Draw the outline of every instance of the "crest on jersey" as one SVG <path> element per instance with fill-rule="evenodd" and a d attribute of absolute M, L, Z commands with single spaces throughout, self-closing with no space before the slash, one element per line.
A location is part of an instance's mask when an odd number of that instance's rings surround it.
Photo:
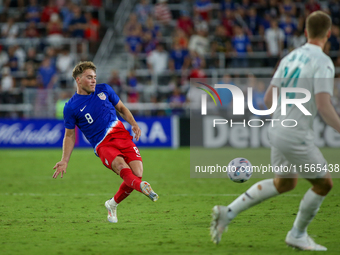
<path fill-rule="evenodd" d="M 106 95 L 102 92 L 98 94 L 98 96 L 101 100 L 105 100 L 106 99 Z"/>

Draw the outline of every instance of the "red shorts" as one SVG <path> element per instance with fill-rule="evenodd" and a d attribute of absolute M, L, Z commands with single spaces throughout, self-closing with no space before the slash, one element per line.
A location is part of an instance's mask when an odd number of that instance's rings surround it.
<path fill-rule="evenodd" d="M 97 154 L 100 158 L 103 164 L 108 168 L 112 170 L 112 161 L 118 156 L 122 156 L 127 164 L 131 162 L 132 161 L 137 160 L 142 161 L 142 159 L 139 150 L 132 140 L 130 139 L 111 138 L 108 136 L 98 145 L 97 150 Z"/>

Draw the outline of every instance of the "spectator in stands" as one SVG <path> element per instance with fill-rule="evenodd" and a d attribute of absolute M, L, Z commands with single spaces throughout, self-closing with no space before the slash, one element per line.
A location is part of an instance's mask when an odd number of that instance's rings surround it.
<path fill-rule="evenodd" d="M 324 50 L 327 54 L 330 51 L 339 51 L 340 45 L 340 36 L 339 27 L 334 25 L 332 25 L 331 30 L 331 34 L 330 38 L 329 38 Z"/>
<path fill-rule="evenodd" d="M 128 98 L 127 99 L 128 103 L 138 103 L 139 101 L 138 85 L 138 81 L 135 75 L 135 74 L 134 70 L 131 70 L 127 78 L 127 94 Z"/>
<path fill-rule="evenodd" d="M 224 15 L 222 19 L 222 25 L 224 26 L 226 30 L 227 36 L 233 36 L 233 27 L 238 24 L 237 20 L 235 18 L 233 11 L 229 9 L 226 9 Z"/>
<path fill-rule="evenodd" d="M 339 26 L 340 24 L 340 2 L 337 0 L 330 0 L 328 4 L 328 10 L 330 13 L 332 19 L 332 23 L 335 25 Z"/>
<path fill-rule="evenodd" d="M 140 30 L 136 27 L 135 29 L 130 32 L 125 41 L 125 47 L 128 52 L 133 55 L 136 55 L 141 52 L 142 48 L 142 41 L 141 34 Z"/>
<path fill-rule="evenodd" d="M 191 51 L 190 54 L 191 68 L 196 69 L 204 69 L 206 66 L 205 58 L 201 55 L 199 54 L 195 51 Z"/>
<path fill-rule="evenodd" d="M 15 25 L 15 21 L 14 17 L 9 17 L 7 21 L 3 26 L 2 24 L 1 31 L 1 35 L 2 37 L 8 39 L 6 40 L 8 44 L 12 44 L 15 38 L 17 38 L 17 37 L 19 33 L 19 27 L 16 23 Z"/>
<path fill-rule="evenodd" d="M 56 68 L 56 64 L 57 56 L 55 48 L 51 46 L 50 46 L 45 49 L 45 55 L 50 61 L 50 65 L 55 68 Z"/>
<path fill-rule="evenodd" d="M 201 19 L 207 21 L 205 22 L 209 22 L 211 19 L 212 7 L 211 0 L 196 0 L 194 7 L 194 12 L 195 12 L 199 15 Z"/>
<path fill-rule="evenodd" d="M 187 49 L 189 41 L 187 36 L 182 29 L 178 28 L 175 28 L 174 34 L 173 37 L 173 43 L 178 43 L 183 49 Z"/>
<path fill-rule="evenodd" d="M 187 36 L 191 36 L 193 34 L 194 30 L 194 26 L 192 21 L 189 15 L 189 12 L 187 11 L 180 11 L 181 14 L 178 20 L 177 21 L 177 27 L 181 29 L 185 32 Z"/>
<path fill-rule="evenodd" d="M 151 16 L 153 11 L 152 8 L 153 7 L 149 4 L 149 0 L 140 0 L 140 3 L 137 4 L 134 11 L 137 16 L 139 22 L 144 25 L 146 22 L 149 16 Z"/>
<path fill-rule="evenodd" d="M 29 3 L 29 4 L 26 8 L 26 22 L 31 23 L 29 22 L 39 23 L 40 21 L 41 11 L 41 7 L 37 4 L 37 0 L 30 0 Z"/>
<path fill-rule="evenodd" d="M 265 39 L 267 47 L 268 62 L 268 66 L 275 67 L 276 64 L 283 51 L 284 42 L 285 40 L 285 36 L 284 31 L 280 28 L 278 27 L 278 23 L 274 18 L 271 22 L 271 26 L 269 29 L 265 30 Z"/>
<path fill-rule="evenodd" d="M 199 55 L 204 56 L 207 52 L 208 54 L 209 46 L 209 40 L 207 36 L 208 28 L 208 24 L 204 21 L 200 23 L 196 29 L 197 30 L 197 34 L 193 34 L 190 38 L 189 45 L 188 47 L 190 51 L 196 51 Z"/>
<path fill-rule="evenodd" d="M 89 40 L 91 42 L 97 42 L 99 39 L 99 32 L 100 24 L 98 19 L 93 17 L 93 15 L 91 12 L 87 12 L 86 11 L 85 16 L 87 22 L 86 24 L 85 35 L 85 39 Z"/>
<path fill-rule="evenodd" d="M 2 49 L 4 48 L 2 47 L 4 46 L 0 45 L 0 69 L 9 62 L 9 57 L 6 51 Z"/>
<path fill-rule="evenodd" d="M 55 47 L 59 48 L 63 41 L 63 39 L 62 22 L 60 19 L 58 14 L 57 13 L 53 13 L 50 18 L 49 22 L 47 24 L 46 29 L 47 33 L 47 37 L 49 44 Z"/>
<path fill-rule="evenodd" d="M 18 60 L 18 67 L 21 71 L 24 67 L 24 66 L 26 59 L 26 52 L 20 45 L 16 44 L 14 46 L 15 52 L 16 53 L 14 53 Z"/>
<path fill-rule="evenodd" d="M 184 106 L 186 101 L 186 97 L 183 95 L 178 87 L 175 87 L 171 96 L 169 97 L 168 102 L 170 106 L 172 115 L 178 115 L 180 116 L 184 114 L 185 112 Z"/>
<path fill-rule="evenodd" d="M 222 15 L 223 17 L 223 13 L 224 14 L 226 10 L 231 10 L 231 11 L 235 10 L 235 4 L 233 0 L 222 0 L 221 3 L 220 9 L 222 13 L 221 17 Z"/>
<path fill-rule="evenodd" d="M 151 31 L 148 31 L 144 33 L 143 38 L 143 53 L 149 54 L 151 51 L 155 50 L 155 49 L 157 45 L 157 40 L 153 38 L 152 33 Z"/>
<path fill-rule="evenodd" d="M 110 85 L 117 95 L 120 96 L 122 91 L 122 84 L 120 79 L 119 74 L 117 70 L 113 70 L 111 73 L 111 75 L 108 82 L 108 85 Z"/>
<path fill-rule="evenodd" d="M 55 67 L 51 65 L 51 63 L 50 58 L 46 57 L 42 62 L 41 66 L 38 70 L 38 86 L 47 89 L 52 89 L 54 86 L 57 80 L 57 73 Z"/>
<path fill-rule="evenodd" d="M 38 58 L 36 53 L 36 49 L 32 47 L 27 50 L 27 56 L 25 65 L 26 71 L 27 69 L 27 65 L 32 65 L 34 69 L 34 72 L 36 72 L 39 67 L 41 62 Z"/>
<path fill-rule="evenodd" d="M 60 13 L 62 18 L 63 26 L 63 31 L 66 32 L 68 31 L 69 24 L 70 24 L 73 18 L 73 12 L 74 4 L 69 0 L 68 0 L 65 5 L 61 8 Z"/>
<path fill-rule="evenodd" d="M 284 43 L 286 48 L 288 44 L 288 41 L 293 34 L 294 34 L 295 30 L 297 30 L 297 27 L 293 20 L 291 16 L 285 16 L 283 20 L 280 22 L 279 27 L 284 31 L 285 35 L 285 41 Z"/>
<path fill-rule="evenodd" d="M 72 71 L 75 64 L 75 59 L 73 55 L 71 55 L 68 46 L 64 46 L 60 53 L 57 57 L 56 62 L 56 67 L 60 75 L 59 78 L 61 87 L 66 89 L 68 82 L 69 80 L 70 82 L 70 77 L 72 77 Z"/>
<path fill-rule="evenodd" d="M 74 6 L 73 11 L 73 18 L 70 23 L 69 29 L 71 33 L 71 36 L 75 38 L 84 38 L 84 32 L 86 28 L 86 23 L 87 23 L 86 19 L 82 13 L 80 7 L 78 6 Z"/>
<path fill-rule="evenodd" d="M 21 86 L 24 88 L 38 88 L 37 76 L 36 73 L 34 66 L 32 63 L 30 63 L 26 65 L 25 76 L 22 80 L 21 82 Z"/>
<path fill-rule="evenodd" d="M 0 87 L 0 99 L 2 103 L 12 103 L 11 91 L 14 89 L 15 85 L 15 81 L 13 77 L 11 75 L 11 71 L 9 67 L 3 67 L 2 70 L 2 75 Z"/>
<path fill-rule="evenodd" d="M 264 32 L 266 30 L 271 27 L 271 23 L 272 19 L 269 13 L 270 12 L 265 12 L 263 17 L 262 18 L 260 22 L 259 30 L 259 34 L 261 34 L 262 30 Z"/>
<path fill-rule="evenodd" d="M 144 26 L 142 27 L 143 33 L 150 32 L 152 33 L 152 36 L 153 38 L 158 40 L 161 39 L 162 35 L 161 32 L 160 27 L 156 24 L 155 23 L 151 15 L 147 20 Z"/>
<path fill-rule="evenodd" d="M 301 30 L 296 30 L 290 41 L 289 46 L 289 50 L 292 50 L 297 48 L 305 44 L 306 42 L 307 41 L 303 31 Z"/>
<path fill-rule="evenodd" d="M 278 2 L 277 0 L 269 0 L 269 4 L 267 8 L 267 10 L 272 18 L 279 18 L 280 15 Z"/>
<path fill-rule="evenodd" d="M 269 13 L 268 10 L 268 5 L 267 0 L 259 0 L 256 6 L 257 13 L 259 17 L 264 17 L 265 13 Z"/>
<path fill-rule="evenodd" d="M 137 29 L 139 30 L 141 29 L 141 25 L 142 24 L 138 23 L 137 15 L 135 13 L 131 13 L 127 22 L 124 27 L 123 33 L 125 36 L 129 36 L 131 33 Z"/>
<path fill-rule="evenodd" d="M 236 67 L 248 67 L 249 65 L 247 57 L 247 53 L 251 53 L 252 49 L 251 44 L 249 39 L 240 26 L 235 26 L 234 29 L 234 35 L 232 39 L 232 44 L 234 51 L 235 56 L 233 60 L 233 66 Z"/>
<path fill-rule="evenodd" d="M 246 22 L 249 30 L 248 31 L 249 35 L 258 35 L 259 31 L 259 27 L 261 22 L 260 18 L 257 14 L 256 8 L 253 7 L 248 10 L 248 14 L 246 18 Z"/>
<path fill-rule="evenodd" d="M 251 4 L 250 0 L 241 0 L 241 1 L 240 5 L 239 3 L 237 7 L 240 7 L 244 9 L 245 10 L 250 10 L 248 9 L 252 8 L 252 2 Z M 252 1 L 253 3 L 253 0 Z"/>
<path fill-rule="evenodd" d="M 296 6 L 294 2 L 291 1 L 293 0 L 283 0 L 281 4 L 280 3 L 279 8 L 281 16 L 296 16 Z"/>
<path fill-rule="evenodd" d="M 164 25 L 169 25 L 169 24 L 172 19 L 172 15 L 169 8 L 167 4 L 167 0 L 157 0 L 157 4 L 155 5 L 154 12 L 155 19 L 161 24 Z"/>
<path fill-rule="evenodd" d="M 86 22 L 85 36 L 85 40 L 86 38 L 89 42 L 89 51 L 93 54 L 95 53 L 98 47 L 99 39 L 99 34 L 100 24 L 98 19 L 93 17 L 92 13 L 91 12 L 87 12 L 86 11 L 85 16 L 87 23 Z"/>
<path fill-rule="evenodd" d="M 57 6 L 56 5 L 54 0 L 48 0 L 48 3 L 44 8 L 41 14 L 41 19 L 40 21 L 44 23 L 48 23 L 50 20 L 51 15 L 54 13 L 59 14 L 59 10 Z"/>
<path fill-rule="evenodd" d="M 177 42 L 175 42 L 170 52 L 170 56 L 169 69 L 172 70 L 184 70 L 188 68 L 190 61 L 189 53 L 187 49 L 181 47 L 179 43 Z"/>
<path fill-rule="evenodd" d="M 24 32 L 24 35 L 22 35 L 26 38 L 38 38 L 39 36 L 39 32 L 36 26 L 36 23 L 34 21 L 30 21 L 27 26 Z"/>
<path fill-rule="evenodd" d="M 218 26 L 217 26 L 215 30 L 215 34 L 211 42 L 211 52 L 214 56 L 216 52 L 226 53 L 230 53 L 230 40 L 227 36 L 227 32 L 224 26 L 220 25 Z"/>
<path fill-rule="evenodd" d="M 16 48 L 15 46 L 11 46 L 8 48 L 8 52 L 9 58 L 8 65 L 10 68 L 11 73 L 14 72 L 18 71 L 19 69 L 19 61 L 16 55 L 15 54 Z"/>
<path fill-rule="evenodd" d="M 147 58 L 147 62 L 148 68 L 151 73 L 160 74 L 167 69 L 168 65 L 168 53 L 165 51 L 164 46 L 163 44 L 159 43 L 154 51 L 151 52 Z"/>
<path fill-rule="evenodd" d="M 318 0 L 308 0 L 308 1 L 305 5 L 306 13 L 307 11 L 306 15 L 308 15 L 313 12 L 316 11 L 321 10 L 321 6 L 320 5 L 317 1 Z"/>

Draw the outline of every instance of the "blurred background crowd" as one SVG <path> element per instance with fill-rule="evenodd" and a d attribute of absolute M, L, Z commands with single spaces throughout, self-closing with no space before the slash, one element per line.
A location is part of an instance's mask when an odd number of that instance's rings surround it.
<path fill-rule="evenodd" d="M 119 34 L 115 34 L 117 43 L 110 58 L 114 59 L 125 55 L 127 61 L 118 62 L 115 66 L 105 66 L 105 73 L 97 79 L 111 85 L 122 100 L 130 105 L 136 104 L 136 114 L 147 115 L 188 115 L 187 107 L 188 101 L 201 100 L 197 95 L 189 95 L 190 78 L 212 78 L 215 83 L 227 83 L 239 86 L 251 84 L 254 89 L 254 107 L 264 108 L 263 97 L 268 82 L 262 78 L 271 77 L 280 58 L 306 42 L 304 32 L 306 16 L 314 11 L 321 10 L 328 12 L 332 19 L 332 32 L 324 51 L 333 59 L 339 78 L 340 56 L 340 1 L 334 0 L 325 1 L 309 0 L 173 0 L 137 0 Z M 116 8 L 123 1 L 97 0 L 0 0 L 0 63 L 1 75 L 0 98 L 0 116 L 5 117 L 55 117 L 62 118 L 62 106 L 75 91 L 71 74 L 73 66 L 80 60 L 94 60 L 107 29 L 112 25 L 105 16 L 105 9 Z M 225 108 L 231 107 L 231 94 L 219 90 Z M 334 102 L 340 115 L 339 86 L 336 82 Z M 138 111 L 143 108 L 149 111 Z"/>

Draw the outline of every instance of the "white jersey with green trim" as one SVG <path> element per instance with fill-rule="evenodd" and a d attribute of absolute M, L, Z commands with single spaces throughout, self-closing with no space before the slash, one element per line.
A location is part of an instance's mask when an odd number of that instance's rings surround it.
<path fill-rule="evenodd" d="M 311 99 L 302 105 L 312 114 L 307 116 L 294 104 L 286 105 L 286 115 L 282 115 L 281 110 L 281 91 L 278 100 L 278 105 L 273 115 L 272 119 L 276 119 L 280 121 L 273 121 L 273 127 L 269 128 L 269 135 L 286 135 L 295 140 L 297 138 L 303 142 L 307 140 L 314 140 L 313 121 L 317 113 L 317 109 L 315 99 L 315 94 L 326 92 L 333 96 L 334 76 L 334 66 L 332 60 L 322 51 L 321 47 L 307 42 L 305 45 L 294 50 L 281 60 L 280 64 L 271 81 L 271 85 L 278 87 L 278 89 L 286 87 L 291 88 L 295 87 L 307 89 L 311 94 Z M 292 99 L 304 98 L 307 96 L 302 93 L 287 93 L 286 98 Z M 284 119 L 284 126 L 293 126 L 297 123 L 296 127 L 283 127 L 281 124 Z"/>

